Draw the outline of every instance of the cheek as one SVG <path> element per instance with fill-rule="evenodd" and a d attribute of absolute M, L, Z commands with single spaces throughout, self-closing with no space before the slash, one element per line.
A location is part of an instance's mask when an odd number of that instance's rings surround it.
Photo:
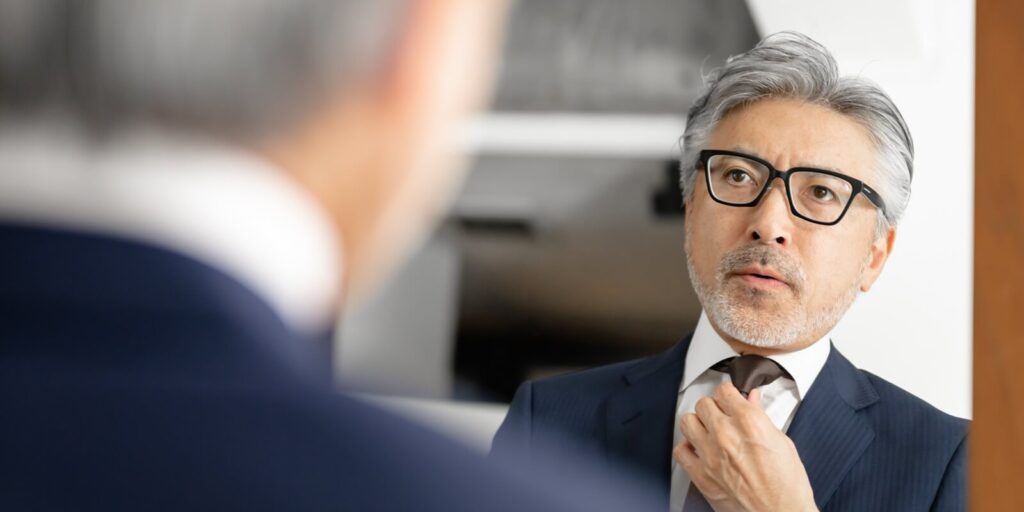
<path fill-rule="evenodd" d="M 690 258 L 696 269 L 707 279 L 713 276 L 723 255 L 729 250 L 738 245 L 734 227 L 729 212 L 714 211 L 717 204 L 702 203 L 700 199 L 696 198 L 687 206 L 686 229 L 687 242 L 689 247 Z"/>
<path fill-rule="evenodd" d="M 851 250 L 850 244 L 828 243 L 807 247 L 803 253 L 804 269 L 807 276 L 807 288 L 809 301 L 816 302 L 830 302 L 848 292 L 849 288 L 856 283 L 863 261 L 864 252 Z"/>

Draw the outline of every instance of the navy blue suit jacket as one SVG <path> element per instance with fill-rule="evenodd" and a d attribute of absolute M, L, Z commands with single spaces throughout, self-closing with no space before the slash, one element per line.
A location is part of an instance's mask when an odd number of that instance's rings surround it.
<path fill-rule="evenodd" d="M 225 274 L 179 254 L 130 241 L 71 232 L 0 224 L 0 510 L 340 510 L 363 511 L 418 510 L 472 511 L 489 510 L 617 510 L 637 505 L 628 497 L 615 501 L 617 493 L 567 493 L 560 478 L 535 481 L 514 465 L 492 465 L 466 448 L 361 403 L 338 395 L 318 373 L 310 351 L 317 341 L 294 333 L 265 302 Z"/>
<path fill-rule="evenodd" d="M 957 511 L 965 509 L 967 421 L 946 414 L 875 375 L 857 369 L 833 347 L 829 358 L 799 407 L 787 433 L 796 446 L 808 474 L 819 510 L 831 511 Z M 670 486 L 671 456 L 677 397 L 690 337 L 666 352 L 652 357 L 523 384 L 516 394 L 508 415 L 495 438 L 493 454 L 527 450 L 543 437 L 545 446 L 560 440 L 580 444 L 608 459 L 626 463 L 658 483 L 666 508 Z"/>

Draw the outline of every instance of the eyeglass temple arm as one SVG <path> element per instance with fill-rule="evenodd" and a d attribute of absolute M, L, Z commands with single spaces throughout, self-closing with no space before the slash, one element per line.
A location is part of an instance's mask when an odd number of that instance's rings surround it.
<path fill-rule="evenodd" d="M 887 214 L 887 209 L 883 200 L 879 194 L 874 190 L 866 184 L 862 184 L 862 193 L 874 204 L 881 210 L 883 214 Z"/>

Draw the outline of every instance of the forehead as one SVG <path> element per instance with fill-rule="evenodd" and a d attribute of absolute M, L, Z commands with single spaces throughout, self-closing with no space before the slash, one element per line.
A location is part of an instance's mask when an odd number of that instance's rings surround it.
<path fill-rule="evenodd" d="M 753 154 L 767 160 L 781 170 L 801 166 L 816 167 L 838 171 L 868 182 L 873 181 L 876 158 L 876 150 L 869 133 L 865 127 L 855 119 L 826 107 L 798 100 L 769 98 L 733 110 L 718 123 L 710 137 L 708 148 L 735 150 Z"/>

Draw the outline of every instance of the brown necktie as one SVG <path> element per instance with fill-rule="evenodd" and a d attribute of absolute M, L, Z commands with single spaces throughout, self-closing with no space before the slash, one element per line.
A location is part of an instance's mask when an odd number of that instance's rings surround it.
<path fill-rule="evenodd" d="M 766 385 L 781 377 L 791 378 L 790 374 L 775 361 L 758 355 L 744 355 L 725 359 L 714 365 L 711 369 L 729 374 L 733 383 L 745 397 L 755 388 Z M 683 507 L 683 512 L 712 512 L 713 510 L 698 489 L 691 483 Z"/>
<path fill-rule="evenodd" d="M 713 370 L 719 371 L 730 375 L 732 382 L 745 397 L 755 388 L 766 385 L 781 377 L 791 378 L 788 372 L 773 360 L 757 355 L 748 354 L 740 356 L 728 358 L 712 366 Z"/>

